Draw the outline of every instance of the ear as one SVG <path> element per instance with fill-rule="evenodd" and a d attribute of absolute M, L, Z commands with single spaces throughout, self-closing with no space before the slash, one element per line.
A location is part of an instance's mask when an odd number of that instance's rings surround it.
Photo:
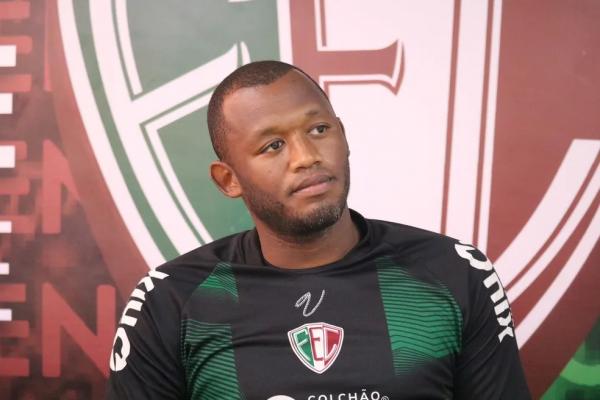
<path fill-rule="evenodd" d="M 338 122 L 340 125 L 342 132 L 344 135 L 345 137 L 345 128 L 343 123 L 341 119 L 339 118 L 341 117 L 336 117 L 338 121 Z"/>
<path fill-rule="evenodd" d="M 210 166 L 210 174 L 213 181 L 222 193 L 231 198 L 236 198 L 241 196 L 243 192 L 236 175 L 232 168 L 226 163 L 222 161 L 213 161 Z"/>
<path fill-rule="evenodd" d="M 348 142 L 346 136 L 345 127 L 343 123 L 339 117 L 337 117 L 337 119 L 340 125 L 342 133 L 343 133 L 344 137 L 346 140 L 346 144 L 348 156 L 350 156 L 350 150 Z"/>

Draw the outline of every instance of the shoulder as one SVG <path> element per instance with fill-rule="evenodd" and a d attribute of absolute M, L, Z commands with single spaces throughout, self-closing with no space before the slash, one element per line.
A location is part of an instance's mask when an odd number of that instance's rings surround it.
<path fill-rule="evenodd" d="M 170 277 L 169 281 L 176 282 L 192 282 L 198 284 L 210 274 L 219 263 L 235 263 L 244 258 L 244 243 L 251 231 L 246 231 L 218 239 L 174 258 L 157 267 L 156 271 L 166 274 Z"/>
<path fill-rule="evenodd" d="M 139 281 L 129 298 L 129 302 L 143 302 L 142 314 L 151 312 L 174 316 L 179 314 L 192 294 L 213 272 L 217 266 L 225 263 L 236 262 L 241 257 L 242 249 L 242 242 L 247 232 L 243 232 L 220 239 L 178 256 L 154 269 L 148 271 Z"/>
<path fill-rule="evenodd" d="M 136 349 L 148 345 L 154 348 L 164 347 L 169 349 L 170 353 L 177 354 L 178 340 L 180 336 L 180 321 L 184 310 L 190 298 L 198 287 L 209 277 L 218 266 L 233 260 L 237 253 L 235 249 L 244 233 L 223 238 L 179 256 L 147 272 L 134 287 L 122 313 L 115 341 L 127 349 L 131 348 L 132 355 L 136 353 Z M 127 365 L 128 349 L 126 354 L 111 359 L 111 369 L 116 372 L 122 369 Z M 155 338 L 157 331 L 159 335 Z"/>
<path fill-rule="evenodd" d="M 413 263 L 423 263 L 434 266 L 440 263 L 446 265 L 449 263 L 462 265 L 466 265 L 463 258 L 460 257 L 456 250 L 459 240 L 445 235 L 420 228 L 399 223 L 387 221 L 371 219 L 366 219 L 367 223 L 372 236 L 373 240 L 384 245 L 394 254 L 408 262 Z"/>
<path fill-rule="evenodd" d="M 406 266 L 407 271 L 425 281 L 438 284 L 448 289 L 454 299 L 460 307 L 464 320 L 465 332 L 477 332 L 481 324 L 489 324 L 489 331 L 501 341 L 507 336 L 514 338 L 514 330 L 509 303 L 498 275 L 494 269 L 492 263 L 485 254 L 474 246 L 444 235 L 409 226 L 383 221 L 368 221 L 380 232 L 381 238 L 388 246 L 389 253 Z"/>
<path fill-rule="evenodd" d="M 440 284 L 449 289 L 459 304 L 467 304 L 471 296 L 475 293 L 486 289 L 484 282 L 492 274 L 496 277 L 492 264 L 485 254 L 474 246 L 445 235 L 419 228 L 393 222 L 376 220 L 367 220 L 374 239 L 384 247 L 386 254 L 393 258 L 398 265 L 404 265 L 407 271 L 425 281 Z"/>

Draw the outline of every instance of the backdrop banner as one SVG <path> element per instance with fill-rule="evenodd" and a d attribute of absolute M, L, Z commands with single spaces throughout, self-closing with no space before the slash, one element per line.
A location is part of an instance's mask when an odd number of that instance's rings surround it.
<path fill-rule="evenodd" d="M 215 159 L 206 125 L 207 104 L 216 85 L 235 68 L 254 60 L 273 59 L 294 63 L 311 75 L 325 89 L 345 126 L 351 150 L 351 189 L 348 204 L 368 217 L 395 221 L 446 234 L 480 247 L 493 261 L 512 305 L 517 340 L 533 397 L 600 399 L 600 110 L 600 1 L 399 0 L 234 0 L 173 1 L 1 0 L 0 5 L 0 399 L 103 399 L 115 327 L 130 291 L 149 268 L 220 237 L 253 227 L 242 201 L 225 199 L 209 180 L 208 165 Z"/>

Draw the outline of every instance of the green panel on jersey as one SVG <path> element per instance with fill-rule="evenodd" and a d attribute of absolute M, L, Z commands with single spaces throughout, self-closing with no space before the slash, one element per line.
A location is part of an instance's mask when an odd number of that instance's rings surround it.
<path fill-rule="evenodd" d="M 184 335 L 182 342 L 182 360 L 186 376 L 188 394 L 190 399 L 214 400 L 227 399 L 244 399 L 240 389 L 235 364 L 231 328 L 228 324 L 213 324 L 190 319 L 182 321 L 182 331 Z"/>
<path fill-rule="evenodd" d="M 234 274 L 230 265 L 226 263 L 219 262 L 213 271 L 203 283 L 199 285 L 198 289 L 207 289 L 231 295 L 236 302 L 238 299 L 238 293 Z"/>
<path fill-rule="evenodd" d="M 424 282 L 415 277 L 386 257 L 377 261 L 377 267 L 380 289 L 385 312 L 396 374 L 404 373 L 429 359 L 438 359 L 453 354 L 460 352 L 462 329 L 462 315 L 459 307 L 448 289 L 441 284 L 435 285 Z"/>

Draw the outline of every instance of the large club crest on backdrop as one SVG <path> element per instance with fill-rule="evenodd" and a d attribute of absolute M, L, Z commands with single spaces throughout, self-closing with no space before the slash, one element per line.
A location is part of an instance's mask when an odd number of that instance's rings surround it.
<path fill-rule="evenodd" d="M 512 84 L 511 76 L 502 74 L 503 59 L 515 45 L 503 24 L 503 2 L 447 2 L 443 3 L 382 1 L 376 5 L 353 1 L 292 1 L 202 2 L 202 7 L 188 2 L 127 2 L 123 1 L 79 2 L 59 1 L 59 24 L 69 77 L 80 115 L 85 130 L 85 139 L 94 153 L 101 178 L 113 199 L 103 207 L 115 207 L 129 236 L 150 268 L 215 238 L 250 227 L 251 221 L 241 202 L 223 199 L 208 178 L 207 168 L 213 157 L 206 127 L 206 106 L 215 85 L 238 66 L 256 59 L 278 59 L 295 63 L 312 75 L 328 92 L 345 125 L 351 149 L 352 187 L 348 203 L 368 216 L 397 221 L 448 234 L 487 251 L 507 289 L 517 321 L 516 335 L 522 347 L 532 339 L 544 344 L 561 334 L 544 327 L 550 316 L 569 312 L 565 294 L 575 288 L 576 278 L 592 273 L 591 256 L 600 234 L 598 206 L 600 139 L 589 132 L 570 132 L 546 138 L 553 152 L 530 156 L 545 168 L 523 169 L 518 153 L 532 143 L 513 126 L 510 112 L 502 111 Z M 124 266 L 109 266 L 124 293 L 133 284 L 117 271 Z M 529 180 L 530 192 L 519 192 L 515 201 L 513 180 Z M 578 345 L 583 337 L 575 335 L 567 339 Z M 585 315 L 598 311 L 593 306 Z"/>

